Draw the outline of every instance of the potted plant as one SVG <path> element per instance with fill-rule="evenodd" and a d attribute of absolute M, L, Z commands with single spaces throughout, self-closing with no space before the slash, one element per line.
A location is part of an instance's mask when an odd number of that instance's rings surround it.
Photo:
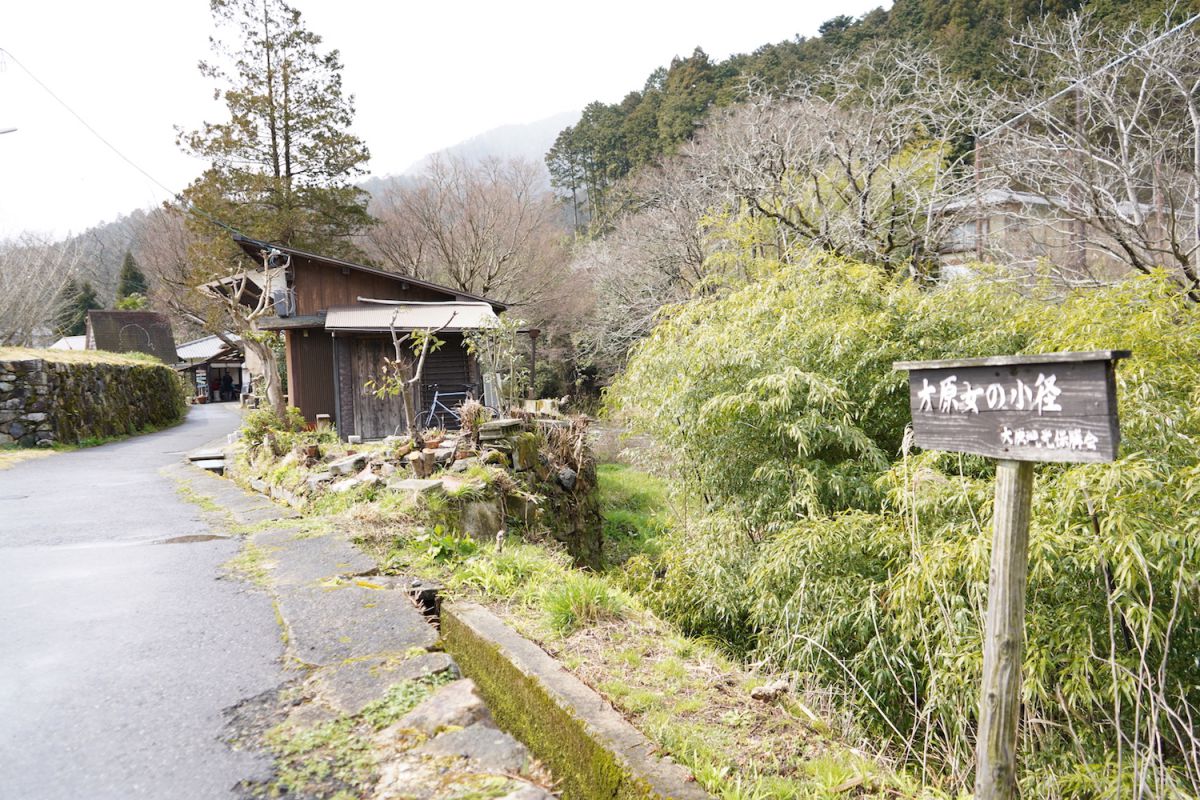
<path fill-rule="evenodd" d="M 423 436 L 425 447 L 430 448 L 437 448 L 443 441 L 446 437 L 446 432 L 443 428 L 435 427 L 424 431 Z"/>

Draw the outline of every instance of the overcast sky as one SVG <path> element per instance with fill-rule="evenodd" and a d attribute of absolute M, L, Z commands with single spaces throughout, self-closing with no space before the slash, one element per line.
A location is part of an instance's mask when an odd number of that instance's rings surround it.
<path fill-rule="evenodd" d="M 600 99 L 611 103 L 641 85 L 651 70 L 700 45 L 715 59 L 800 35 L 814 35 L 821 22 L 840 13 L 856 16 L 887 2 L 860 0 L 822 2 L 761 0 L 750 4 L 696 0 L 604 0 L 600 2 L 544 2 L 296 0 L 311 29 L 342 54 L 345 87 L 357 97 L 356 131 L 372 149 L 371 173 L 381 175 L 399 172 L 421 156 L 501 125 L 535 121 Z M 0 45 L 127 157 L 173 191 L 185 186 L 204 166 L 177 151 L 173 126 L 196 127 L 203 119 L 220 120 L 223 108 L 212 100 L 213 84 L 199 75 L 195 64 L 207 55 L 211 25 L 207 0 L 8 0 L 0 4 Z M 0 129 L 16 127 L 18 131 L 0 136 L 0 238 L 29 231 L 60 236 L 163 201 L 169 194 L 105 147 L 11 59 L 0 53 Z"/>

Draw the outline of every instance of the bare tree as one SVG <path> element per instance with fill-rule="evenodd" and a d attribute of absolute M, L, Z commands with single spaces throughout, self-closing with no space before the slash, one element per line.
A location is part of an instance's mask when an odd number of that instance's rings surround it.
<path fill-rule="evenodd" d="M 180 317 L 217 336 L 228 344 L 236 344 L 229 334 L 235 334 L 251 358 L 247 359 L 253 378 L 261 383 L 268 403 L 280 416 L 284 414 L 286 405 L 275 347 L 277 334 L 258 330 L 255 321 L 273 312 L 272 295 L 274 289 L 286 289 L 285 271 L 288 263 L 269 251 L 261 253 L 262 267 L 254 266 L 239 253 L 229 253 L 211 246 L 202 246 L 186 223 L 183 210 L 166 206 L 150 215 L 139 250 L 146 273 L 153 276 L 156 300 Z"/>
<path fill-rule="evenodd" d="M 968 164 L 966 144 L 979 123 L 966 86 L 950 75 L 937 58 L 926 50 L 878 50 L 840 65 L 817 80 L 796 85 L 783 96 L 750 90 L 747 102 L 713 117 L 696 139 L 656 169 L 642 174 L 623 191 L 635 199 L 607 236 L 578 248 L 573 270 L 587 277 L 595 297 L 593 310 L 578 337 L 580 350 L 605 373 L 619 368 L 630 345 L 650 331 L 660 307 L 724 285 L 754 279 L 747 254 L 791 262 L 814 250 L 879 264 L 892 272 L 931 278 L 939 270 L 942 251 L 958 227 L 974 217 L 971 203 L 979 184 Z"/>
<path fill-rule="evenodd" d="M 1094 277 L 1098 267 L 1115 262 L 1142 273 L 1166 266 L 1194 300 L 1200 300 L 1200 36 L 1192 27 L 1164 36 L 1170 28 L 1167 18 L 1154 25 L 1135 24 L 1121 30 L 1107 30 L 1086 13 L 1050 25 L 1029 27 L 1014 42 L 1015 80 L 1027 89 L 1015 98 L 993 91 L 987 104 L 998 128 L 983 139 L 981 162 L 986 173 L 1000 177 L 1010 188 L 1034 195 L 1038 202 L 1022 204 L 1021 222 L 1033 233 L 1070 245 L 1066 266 L 1074 278 Z"/>
<path fill-rule="evenodd" d="M 616 219 L 612 229 L 602 238 L 579 245 L 571 265 L 578 286 L 590 288 L 592 302 L 576 335 L 576 344 L 583 361 L 607 376 L 619 369 L 630 346 L 650 332 L 663 305 L 685 301 L 704 282 L 711 248 L 706 243 L 702 221 L 714 198 L 706 184 L 703 159 L 688 158 L 686 154 L 638 176 L 625 191 L 636 199 L 634 209 Z"/>
<path fill-rule="evenodd" d="M 924 49 L 879 49 L 837 66 L 831 73 L 797 85 L 783 96 L 758 93 L 710 124 L 689 157 L 704 159 L 711 167 L 713 191 L 728 211 L 770 221 L 757 245 L 785 261 L 813 249 L 881 265 L 890 271 L 926 277 L 937 272 L 940 250 L 963 217 L 962 203 L 976 192 L 974 177 L 965 162 L 963 144 L 977 127 L 966 84 L 951 76 L 937 56 Z"/>
<path fill-rule="evenodd" d="M 544 168 L 530 161 L 489 159 L 474 165 L 462 159 L 435 157 L 419 178 L 395 184 L 375 201 L 372 212 L 380 219 L 367 236 L 372 254 L 400 273 L 440 282 L 469 293 L 495 297 L 515 306 L 531 305 L 546 297 L 558 284 L 567 257 L 559 203 L 545 185 Z"/>
<path fill-rule="evenodd" d="M 68 280 L 77 272 L 79 265 L 79 252 L 77 246 L 55 245 L 27 234 L 17 240 L 0 243 L 0 345 L 28 346 L 34 344 L 37 334 L 47 335 L 63 311 L 63 290 Z"/>

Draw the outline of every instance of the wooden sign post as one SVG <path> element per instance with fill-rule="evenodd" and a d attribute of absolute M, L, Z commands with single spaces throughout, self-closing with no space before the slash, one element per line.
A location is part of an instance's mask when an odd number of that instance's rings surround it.
<path fill-rule="evenodd" d="M 982 682 L 977 745 L 976 800 L 1014 800 L 1018 797 L 1016 771 L 1028 556 L 1028 538 L 1034 462 L 1106 462 L 1116 458 L 1119 436 L 1114 370 L 1116 360 L 1130 356 L 1129 350 L 894 363 L 894 368 L 908 370 L 914 442 L 922 448 L 978 454 L 998 459 Z"/>

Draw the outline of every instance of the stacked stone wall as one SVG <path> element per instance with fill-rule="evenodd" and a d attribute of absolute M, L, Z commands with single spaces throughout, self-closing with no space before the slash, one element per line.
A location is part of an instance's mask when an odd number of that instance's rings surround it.
<path fill-rule="evenodd" d="M 186 411 L 180 382 L 174 370 L 167 366 L 154 364 L 62 363 L 38 359 L 0 361 L 0 445 L 16 443 L 25 446 L 80 443 L 86 440 L 132 434 L 150 428 L 157 428 L 178 422 Z"/>

